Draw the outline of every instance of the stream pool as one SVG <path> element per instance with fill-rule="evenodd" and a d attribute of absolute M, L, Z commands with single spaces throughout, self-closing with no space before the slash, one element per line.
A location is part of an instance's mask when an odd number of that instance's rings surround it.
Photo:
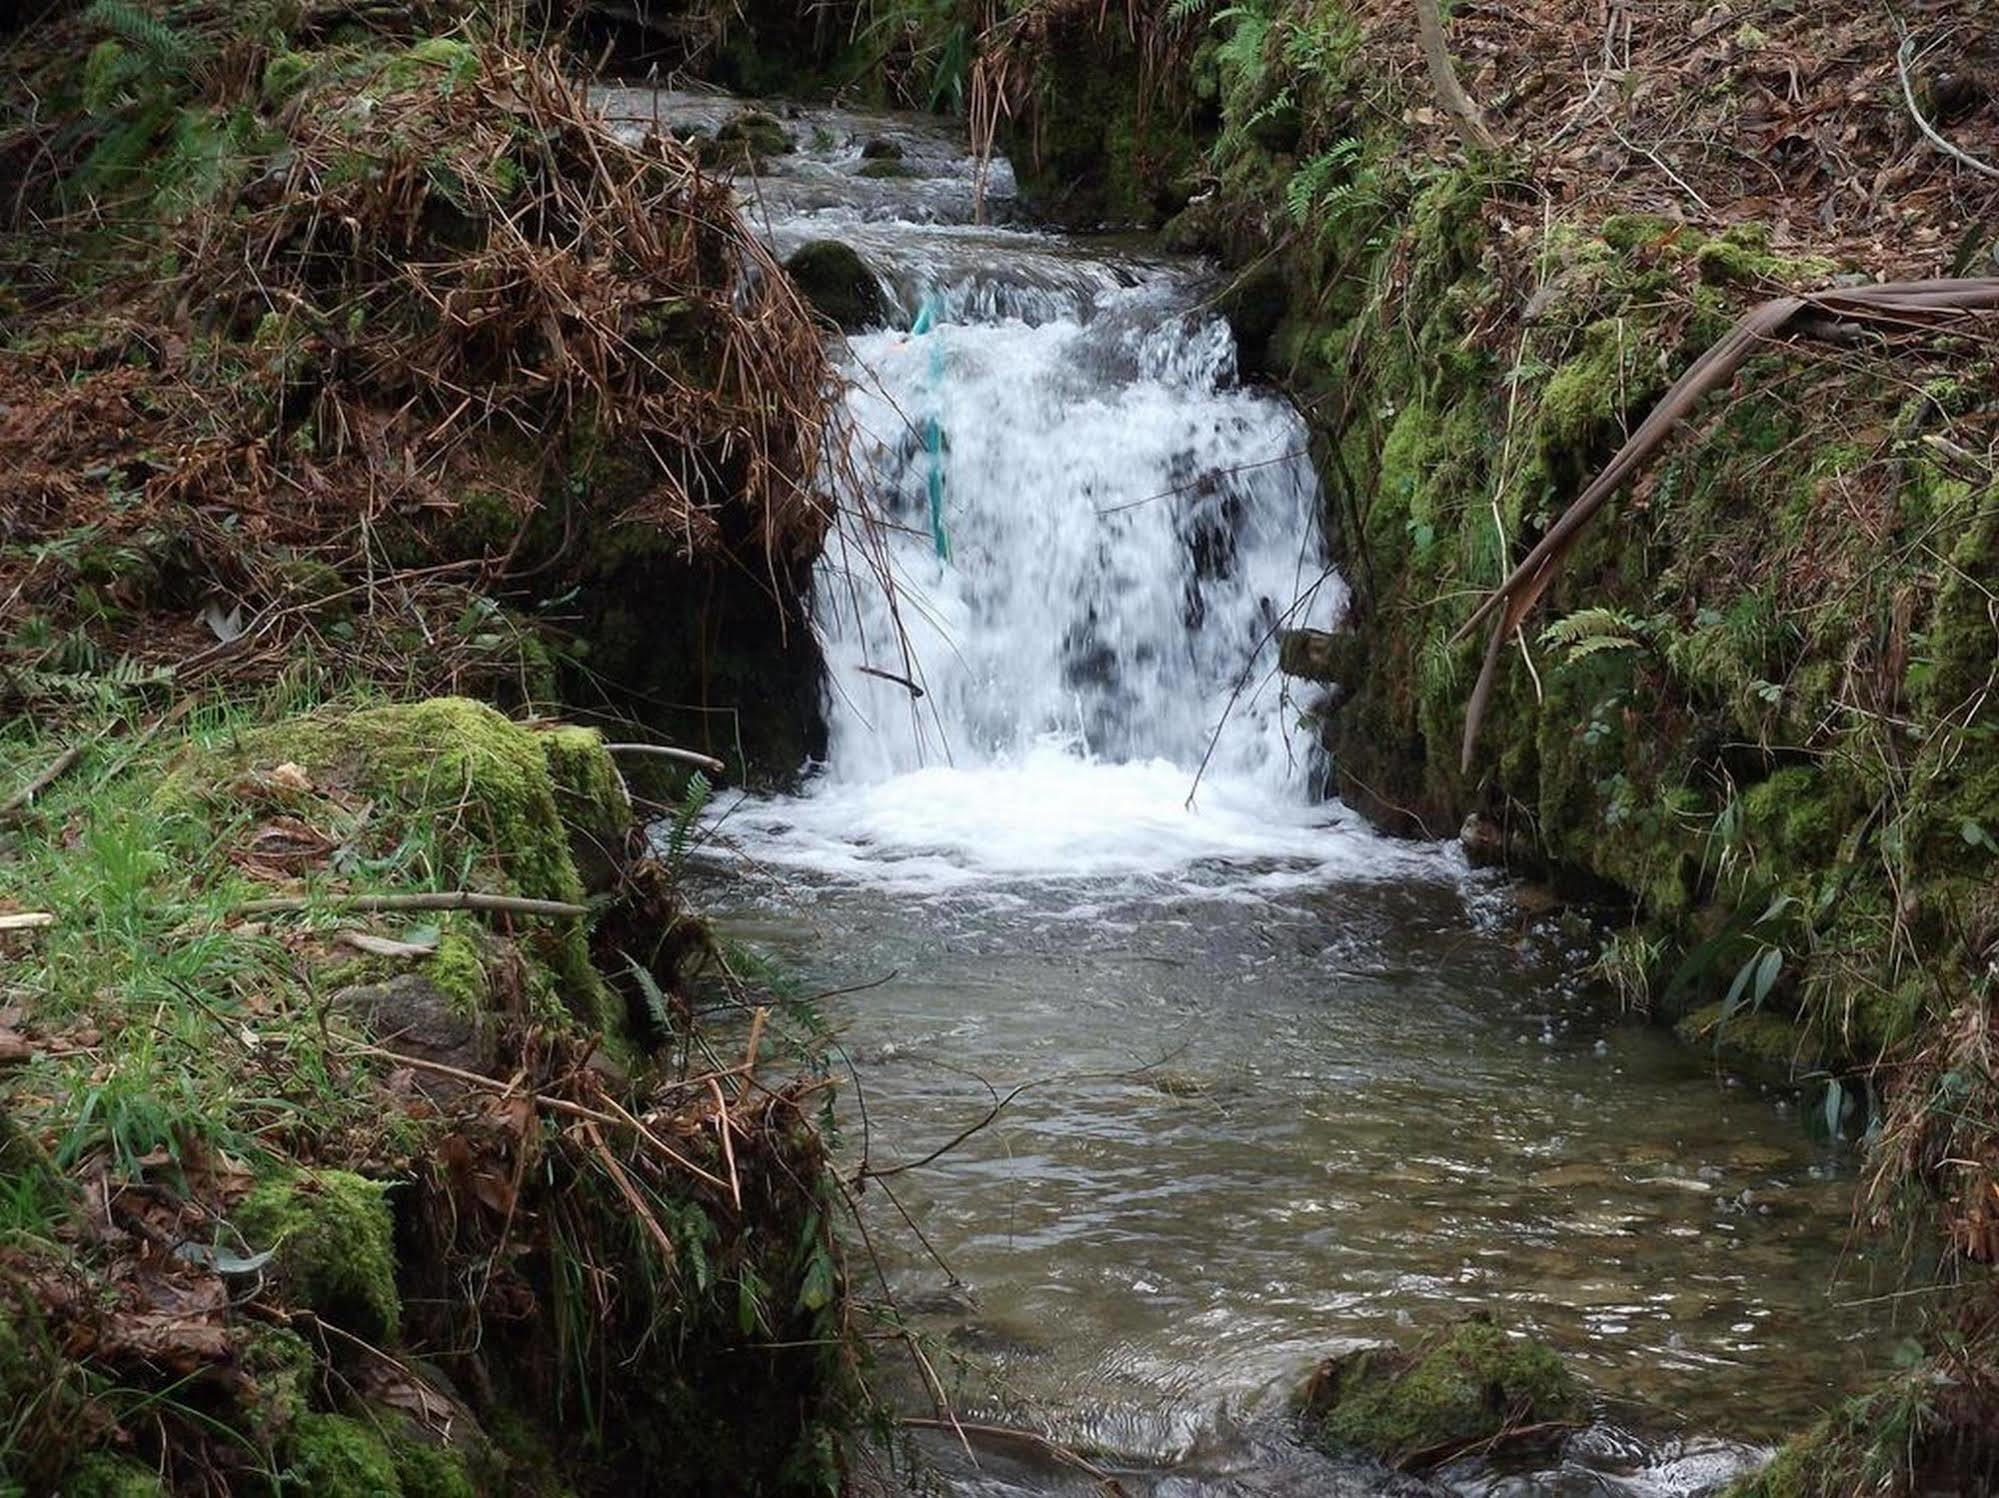
<path fill-rule="evenodd" d="M 1451 847 L 1388 842 L 1316 796 L 1325 776 L 1303 698 L 1274 669 L 1280 627 L 1336 624 L 1349 595 L 1327 552 L 1303 421 L 1282 398 L 1241 383 L 1209 267 L 1024 225 L 1004 160 L 983 169 L 940 122 L 804 108 L 780 112 L 795 148 L 759 165 L 750 208 L 780 254 L 828 239 L 859 253 L 881 289 L 882 316 L 841 339 L 851 479 L 815 584 L 813 620 L 826 663 L 827 754 L 794 797 L 719 797 L 699 861 L 700 898 L 730 931 L 820 990 L 849 1068 L 839 1103 L 845 1169 L 876 1168 L 862 1203 L 887 1294 L 923 1339 L 960 1420 L 1039 1431 L 1113 1472 L 1127 1491 L 1164 1495 L 1436 1492 L 1435 1487 L 1300 1445 L 1286 1404 L 1318 1359 L 1370 1341 L 1413 1339 L 1474 1310 L 1550 1341 L 1591 1381 L 1598 1418 L 1532 1471 L 1459 1464 L 1436 1479 L 1454 1493 L 1687 1494 L 1710 1492 L 1888 1357 L 1890 1290 L 1845 1251 L 1853 1179 L 1783 1102 L 1732 1081 L 1584 981 L 1592 933 L 1528 912 L 1494 876 L 1471 874 Z M 1091 1492 L 1097 1481 L 1027 1441 L 923 1439 L 950 1489 L 966 1495 Z M 612 119 L 711 130 L 743 106 L 716 97 L 604 90 Z M 883 1373 L 914 1415 L 935 1408 L 908 1359 L 884 1352 Z"/>

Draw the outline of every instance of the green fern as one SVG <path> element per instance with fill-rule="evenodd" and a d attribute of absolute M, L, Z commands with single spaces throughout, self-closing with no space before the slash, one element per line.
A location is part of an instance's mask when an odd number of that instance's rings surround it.
<path fill-rule="evenodd" d="M 1325 151 L 1318 153 L 1299 165 L 1285 188 L 1286 205 L 1294 221 L 1302 225 L 1323 202 L 1334 200 L 1341 206 L 1349 206 L 1358 191 L 1343 191 L 1334 199 L 1335 189 L 1358 190 L 1360 183 L 1338 183 L 1335 179 L 1348 172 L 1361 155 L 1363 148 L 1359 139 L 1344 138 Z"/>
<path fill-rule="evenodd" d="M 1540 643 L 1546 649 L 1566 649 L 1566 662 L 1573 662 L 1601 652 L 1639 648 L 1649 627 L 1646 622 L 1619 610 L 1602 607 L 1593 607 L 1576 611 L 1546 626 L 1541 632 Z"/>
<path fill-rule="evenodd" d="M 667 840 L 667 867 L 677 880 L 680 876 L 692 847 L 693 830 L 712 796 L 713 786 L 705 774 L 697 769 L 688 780 L 680 806 L 676 810 Z"/>
<path fill-rule="evenodd" d="M 128 0 L 94 0 L 85 13 L 86 22 L 107 30 L 138 54 L 161 81 L 185 79 L 198 56 L 199 48 L 189 36 Z"/>

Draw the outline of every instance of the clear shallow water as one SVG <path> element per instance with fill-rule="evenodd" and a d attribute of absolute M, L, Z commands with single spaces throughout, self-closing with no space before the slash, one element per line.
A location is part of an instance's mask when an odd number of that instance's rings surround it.
<path fill-rule="evenodd" d="M 1232 1465 L 1263 1473 L 1279 1449 L 1311 1492 L 1327 1473 L 1267 1431 L 1316 1359 L 1368 1339 L 1405 1339 L 1475 1308 L 1546 1337 L 1573 1359 L 1603 1397 L 1605 1420 L 1647 1432 L 1636 1448 L 1599 1429 L 1589 1439 L 1629 1463 L 1668 1464 L 1683 1456 L 1671 1434 L 1774 1438 L 1838 1395 L 1880 1345 L 1880 1318 L 1840 1305 L 1868 1295 L 1866 1266 L 1841 1262 L 1850 1180 L 1787 1112 L 1753 1091 L 1722 1085 L 1698 1057 L 1652 1029 L 1618 1023 L 1566 974 L 1572 963 L 1553 933 L 1525 934 L 1498 893 L 1470 885 L 1440 852 L 1415 872 L 1396 848 L 1397 878 L 1307 878 L 1276 894 L 1247 896 L 1239 870 L 1185 868 L 1174 878 L 1003 882 L 932 897 L 793 875 L 720 881 L 711 892 L 731 928 L 829 988 L 897 976 L 834 1005 L 859 1092 L 846 1100 L 846 1157 L 883 1164 L 919 1158 L 987 1112 L 993 1095 L 1029 1083 L 994 1124 L 930 1166 L 890 1182 L 952 1272 L 948 1275 L 874 1203 L 895 1291 L 920 1327 L 970 1360 L 963 1415 L 1022 1420 L 1140 1467 L 1214 1484 Z M 1700 1492 L 1658 1473 L 1634 1489 L 1564 1488 L 1550 1472 L 1528 1491 Z M 1705 1451 L 1694 1476 L 1714 1477 L 1726 1447 Z"/>
<path fill-rule="evenodd" d="M 938 125 L 818 110 L 787 118 L 801 149 L 766 164 L 753 207 L 778 249 L 838 237 L 869 256 L 889 293 L 895 325 L 842 340 L 855 483 L 815 585 L 814 620 L 826 658 L 829 755 L 797 796 L 720 807 L 702 892 L 730 927 L 820 988 L 874 985 L 829 1001 L 853 1068 L 843 1107 L 847 1168 L 920 1160 L 1011 1097 L 991 1126 L 865 1194 L 893 1296 L 936 1349 L 960 1416 L 1029 1426 L 1094 1454 L 1133 1490 L 1173 1495 L 1427 1492 L 1364 1464 L 1327 1461 L 1292 1440 L 1285 1401 L 1318 1358 L 1371 1339 L 1406 1340 L 1475 1308 L 1550 1339 L 1591 1379 L 1602 1418 L 1542 1472 L 1446 1474 L 1454 1492 L 1692 1494 L 1715 1484 L 1840 1392 L 1881 1343 L 1865 1273 L 1841 1257 L 1851 1183 L 1780 1105 L 1722 1082 L 1662 1033 L 1621 1023 L 1573 978 L 1580 959 L 1442 849 L 1385 841 L 1312 795 L 1324 773 L 1272 658 L 1279 623 L 1334 623 L 1346 589 L 1326 566 L 1302 424 L 1284 402 L 1237 384 L 1228 330 L 1202 308 L 1203 269 L 1019 227 L 1004 162 L 987 179 L 992 227 L 974 221 L 975 165 Z M 974 1462 L 943 1438 L 927 1444 L 961 1494 L 1087 1492 L 1091 1483 L 1033 1448 L 982 1438 Z M 612 113 L 715 125 L 736 107 L 713 99 L 607 93 Z M 910 177 L 860 178 L 864 143 L 885 134 L 903 146 Z M 926 302 L 937 327 L 917 337 L 901 330 Z"/>

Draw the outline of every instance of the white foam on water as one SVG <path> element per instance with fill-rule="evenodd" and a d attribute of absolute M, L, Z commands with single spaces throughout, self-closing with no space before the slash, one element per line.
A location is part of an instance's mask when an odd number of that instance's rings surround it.
<path fill-rule="evenodd" d="M 1203 782 L 1189 807 L 1190 770 L 1162 757 L 1113 763 L 1082 758 L 1062 741 L 1037 742 L 1019 757 L 968 767 L 930 766 L 873 779 L 822 778 L 798 798 L 746 798 L 729 812 L 724 832 L 765 864 L 906 893 L 949 893 L 1009 881 L 1168 879 L 1174 889 L 1194 878 L 1211 898 L 1218 882 L 1249 895 L 1341 879 L 1435 877 L 1455 867 L 1431 849 L 1376 839 L 1337 807 L 1272 797 L 1263 785 L 1235 776 Z M 1096 907 L 1084 904 L 1073 911 L 1083 919 Z"/>

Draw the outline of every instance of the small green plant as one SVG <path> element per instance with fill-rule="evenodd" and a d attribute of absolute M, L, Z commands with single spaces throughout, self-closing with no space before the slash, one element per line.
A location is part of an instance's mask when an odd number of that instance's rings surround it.
<path fill-rule="evenodd" d="M 1573 612 L 1547 625 L 1540 633 L 1540 643 L 1545 650 L 1565 650 L 1564 663 L 1569 664 L 1601 652 L 1638 649 L 1651 630 L 1650 622 L 1639 619 L 1621 610 L 1605 607 L 1590 607 Z"/>
<path fill-rule="evenodd" d="M 700 818 L 712 797 L 713 785 L 703 771 L 696 770 L 689 778 L 668 830 L 666 864 L 676 881 L 682 876 L 688 858 L 695 844 L 694 833 Z"/>

